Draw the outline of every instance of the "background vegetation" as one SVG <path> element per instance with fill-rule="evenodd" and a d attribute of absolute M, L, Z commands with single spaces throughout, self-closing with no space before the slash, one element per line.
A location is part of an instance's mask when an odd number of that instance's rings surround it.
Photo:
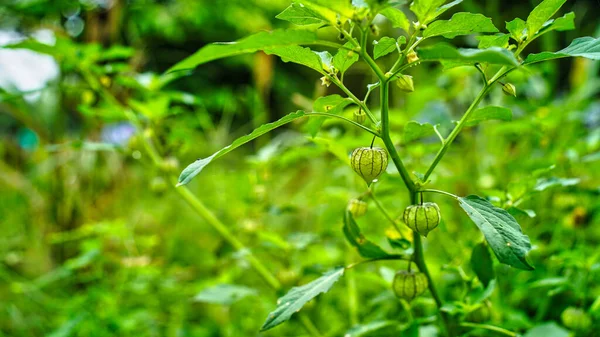
<path fill-rule="evenodd" d="M 334 289 L 305 306 L 302 317 L 268 332 L 257 333 L 278 298 L 293 286 L 306 284 L 333 267 L 361 260 L 340 231 L 347 200 L 364 193 L 364 182 L 350 169 L 348 155 L 355 147 L 370 145 L 371 136 L 335 120 L 328 120 L 314 138 L 307 135 L 307 121 L 301 119 L 214 162 L 188 186 L 191 194 L 173 188 L 172 175 L 194 159 L 208 156 L 258 126 L 299 109 L 310 111 L 316 97 L 342 93 L 335 88 L 322 86 L 315 72 L 261 53 L 215 61 L 190 72 L 162 75 L 167 69 L 209 42 L 234 40 L 257 31 L 288 27 L 289 23 L 274 18 L 290 2 L 257 0 L 208 1 L 90 0 L 73 1 L 13 0 L 0 6 L 0 336 L 307 336 L 317 330 L 324 336 L 392 336 L 411 317 L 390 289 L 393 272 L 407 265 L 396 260 L 355 267 Z M 496 204 L 512 210 L 534 245 L 529 257 L 536 270 L 524 271 L 495 263 L 496 285 L 489 301 L 465 307 L 468 287 L 475 277 L 470 264 L 471 250 L 483 237 L 458 206 L 442 196 L 432 196 L 442 209 L 442 225 L 424 241 L 429 267 L 450 312 L 468 315 L 493 302 L 488 317 L 469 317 L 530 336 L 598 336 L 600 317 L 600 63 L 578 58 L 551 61 L 508 76 L 517 88 L 517 98 L 504 96 L 498 85 L 485 102 L 509 107 L 514 114 L 511 122 L 490 122 L 464 130 L 431 178 L 435 187 L 460 195 L 483 194 Z M 410 120 L 438 124 L 446 135 L 479 90 L 480 74 L 473 68 L 442 69 L 439 65 L 425 64 L 410 70 L 416 89 L 411 95 L 392 88 L 391 127 L 410 172 L 426 170 L 439 146 L 435 138 L 409 142 L 401 141 L 402 127 Z M 598 1 L 567 1 L 560 13 L 574 11 L 577 30 L 547 33 L 530 46 L 532 52 L 561 49 L 577 36 L 599 36 Z M 465 1 L 448 12 L 473 11 L 491 17 L 497 28 L 516 17 L 526 18 L 536 1 Z M 409 204 L 402 181 L 395 175 L 383 175 L 376 187 L 380 202 L 395 217 Z M 437 336 L 435 302 L 427 295 L 412 302 L 412 316 L 421 319 L 420 336 Z M 365 235 L 384 246 L 389 223 L 372 203 L 366 216 L 360 220 Z M 362 62 L 347 71 L 344 81 L 353 92 L 365 94 L 367 84 L 376 82 Z M 560 316 L 567 307 L 582 308 L 594 322 L 586 332 L 567 329 Z M 275 278 L 267 282 L 256 273 L 247 258 L 250 250 Z M 232 244 L 206 215 L 213 214 L 244 248 Z M 400 32 L 383 19 L 375 19 L 383 35 L 396 36 Z M 469 36 L 452 40 L 456 46 L 476 46 L 478 41 Z M 206 208 L 201 213 L 190 195 L 196 195 Z M 335 31 L 324 31 L 323 39 L 338 39 Z M 470 335 L 490 336 L 491 331 L 471 330 Z M 307 318 L 315 324 L 306 333 Z M 128 108 L 137 112 L 133 123 Z M 154 147 L 143 146 L 150 138 Z M 350 119 L 352 108 L 343 112 Z"/>

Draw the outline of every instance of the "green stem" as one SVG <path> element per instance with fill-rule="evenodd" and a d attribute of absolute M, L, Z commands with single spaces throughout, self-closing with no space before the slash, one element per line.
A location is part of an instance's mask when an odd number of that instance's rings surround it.
<path fill-rule="evenodd" d="M 341 119 L 347 122 L 352 124 L 357 127 L 361 128 L 366 131 L 378 137 L 381 136 L 376 131 L 369 128 L 352 120 L 349 119 L 342 116 L 328 113 L 318 112 L 313 112 L 308 114 L 308 116 L 315 115 L 328 117 Z"/>
<path fill-rule="evenodd" d="M 419 192 L 425 192 L 441 194 L 449 196 L 456 199 L 458 198 L 458 196 L 451 193 L 439 190 L 433 189 L 421 189 L 423 190 L 419 190 Z"/>
<path fill-rule="evenodd" d="M 367 263 L 376 262 L 376 261 L 397 260 L 401 260 L 410 261 L 411 257 L 407 255 L 401 254 L 392 254 L 382 257 L 365 260 L 359 261 L 351 264 L 345 267 L 345 269 L 350 269 L 362 264 Z"/>
<path fill-rule="evenodd" d="M 380 202 L 375 196 L 373 190 L 370 196 L 378 208 L 387 220 L 391 223 L 402 238 L 405 239 L 403 236 L 402 232 L 398 226 L 397 222 L 391 217 L 387 211 Z"/>
<path fill-rule="evenodd" d="M 477 329 L 483 329 L 491 331 L 497 332 L 504 335 L 513 337 L 517 337 L 520 335 L 516 333 L 505 329 L 500 327 L 495 326 L 486 324 L 481 324 L 464 322 L 459 324 L 461 325 L 459 326 L 466 327 Z"/>
<path fill-rule="evenodd" d="M 335 77 L 331 76 L 329 76 L 330 80 L 344 92 L 353 102 L 361 107 L 373 124 L 378 124 L 378 121 L 364 102 L 359 99 L 340 81 Z"/>

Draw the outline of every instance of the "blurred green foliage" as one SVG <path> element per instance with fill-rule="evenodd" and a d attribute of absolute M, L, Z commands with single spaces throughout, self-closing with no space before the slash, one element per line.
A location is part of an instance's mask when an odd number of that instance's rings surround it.
<path fill-rule="evenodd" d="M 364 183 L 350 168 L 347 156 L 353 148 L 369 145 L 372 137 L 336 120 L 326 120 L 315 138 L 306 135 L 307 123 L 303 119 L 213 162 L 189 188 L 265 264 L 284 288 L 274 292 L 250 267 L 243 252 L 232 247 L 175 193 L 168 175 L 180 169 L 179 164 L 208 156 L 262 124 L 299 109 L 310 109 L 314 100 L 325 94 L 342 94 L 338 89 L 321 86 L 316 73 L 260 53 L 217 61 L 192 71 L 160 76 L 166 69 L 209 42 L 231 41 L 260 30 L 287 27 L 289 23 L 274 19 L 290 2 L 260 0 L 209 1 L 89 0 L 73 1 L 13 0 L 0 6 L 0 45 L 0 201 L 0 336 L 307 336 L 298 320 L 264 333 L 257 333 L 278 297 L 291 287 L 306 284 L 333 267 L 359 261 L 359 255 L 344 240 L 341 228 L 347 200 L 364 193 Z M 536 270 L 529 272 L 495 264 L 496 287 L 488 302 L 463 306 L 481 294 L 464 292 L 475 277 L 470 263 L 471 251 L 483 238 L 457 205 L 440 195 L 431 197 L 442 208 L 442 222 L 424 243 L 429 265 L 449 310 L 468 314 L 471 321 L 483 320 L 529 336 L 562 336 L 569 330 L 580 336 L 596 336 L 600 326 L 600 63 L 582 59 L 563 59 L 528 68 L 530 73 L 512 72 L 507 79 L 517 87 L 517 98 L 503 96 L 500 85 L 493 90 L 486 103 L 509 107 L 514 114 L 511 122 L 489 122 L 464 130 L 431 178 L 436 187 L 460 195 L 478 193 L 510 211 L 518 220 L 534 246 L 529 256 Z M 390 286 L 394 271 L 407 263 L 380 262 L 354 268 L 327 294 L 311 301 L 303 310 L 324 336 L 360 336 L 361 324 L 382 324 L 378 335 L 391 336 L 386 321 L 408 319 L 407 311 L 395 298 Z M 391 121 L 395 140 L 401 139 L 403 125 L 412 120 L 440 124 L 439 130 L 446 135 L 479 90 L 480 77 L 475 69 L 459 68 L 443 71 L 438 65 L 426 64 L 410 70 L 417 90 L 408 95 L 393 87 Z M 532 51 L 562 49 L 576 36 L 599 36 L 596 1 L 567 2 L 562 10 L 576 12 L 576 31 L 547 33 L 533 45 Z M 498 27 L 515 17 L 525 18 L 533 6 L 529 1 L 463 1 L 460 10 L 486 13 Z M 435 136 L 422 141 L 401 142 L 398 147 L 411 171 L 424 172 L 439 146 Z M 389 213 L 398 217 L 409 203 L 400 177 L 388 174 L 374 188 Z M 366 236 L 387 248 L 388 221 L 370 204 L 368 213 L 359 221 Z M 426 296 L 413 301 L 412 314 L 422 319 L 420 336 L 436 336 L 434 301 Z M 374 80 L 360 62 L 347 72 L 344 81 L 355 93 L 363 95 Z M 58 75 L 44 79 L 43 73 L 52 73 L 53 62 L 14 63 L 6 55 L 21 49 L 51 56 Z M 567 307 L 581 308 L 591 316 L 593 328 L 583 332 L 560 317 Z M 169 167 L 156 167 L 142 143 L 145 137 L 154 139 L 155 150 L 166 158 Z M 139 125 L 129 124 L 122 105 L 126 103 L 139 117 Z M 453 40 L 459 46 L 477 46 L 477 40 L 467 37 Z M 380 21 L 381 35 L 398 33 L 388 22 Z M 29 76 L 38 80 L 24 90 L 23 80 Z M 468 335 L 489 336 L 488 332 L 473 330 Z M 348 107 L 342 114 L 350 119 L 355 111 Z M 337 39 L 335 32 L 325 31 L 326 38 Z"/>

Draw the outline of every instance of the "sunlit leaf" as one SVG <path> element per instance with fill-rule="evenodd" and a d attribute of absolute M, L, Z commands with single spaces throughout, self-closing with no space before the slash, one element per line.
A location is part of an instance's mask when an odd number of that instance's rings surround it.
<path fill-rule="evenodd" d="M 442 36 L 448 38 L 453 38 L 460 35 L 466 35 L 474 33 L 494 33 L 499 31 L 493 24 L 491 19 L 483 15 L 463 12 L 461 12 L 453 15 L 450 20 L 441 20 L 433 22 L 423 32 L 423 37 Z"/>
<path fill-rule="evenodd" d="M 554 20 L 550 20 L 546 22 L 540 32 L 547 32 L 555 30 L 558 31 L 562 31 L 571 30 L 575 29 L 575 24 L 574 22 L 575 16 L 574 12 L 569 12 L 563 16 Z"/>
<path fill-rule="evenodd" d="M 600 38 L 586 37 L 582 37 L 574 40 L 568 47 L 556 52 L 545 52 L 534 54 L 529 54 L 523 64 L 530 64 L 543 61 L 567 57 L 582 57 L 600 61 Z"/>
<path fill-rule="evenodd" d="M 460 4 L 462 0 L 453 1 L 445 5 L 443 4 L 448 0 L 415 0 L 410 4 L 410 9 L 417 17 L 420 23 L 425 24 L 429 24 L 429 23 L 447 10 L 456 5 Z"/>
<path fill-rule="evenodd" d="M 510 109 L 504 107 L 498 106 L 487 106 L 475 110 L 469 117 L 469 118 L 465 124 L 465 126 L 471 126 L 479 124 L 481 122 L 489 120 L 497 120 L 508 121 L 512 120 L 512 113 Z"/>
<path fill-rule="evenodd" d="M 449 44 L 443 43 L 439 43 L 430 47 L 420 48 L 418 51 L 419 58 L 423 61 L 446 61 L 467 62 L 472 64 L 477 63 L 485 63 L 516 66 L 519 64 L 517 60 L 511 52 L 505 49 L 497 47 L 492 47 L 484 50 L 478 49 L 458 49 Z"/>
<path fill-rule="evenodd" d="M 543 26 L 560 8 L 567 0 L 544 0 L 537 6 L 531 11 L 526 21 L 527 36 L 530 40 Z"/>
<path fill-rule="evenodd" d="M 359 57 L 358 53 L 350 50 L 344 49 L 339 49 L 333 58 L 333 65 L 336 69 L 342 73 L 345 73 L 354 63 L 358 61 Z M 348 48 L 352 48 L 353 46 L 352 42 L 347 42 L 344 46 Z"/>
<path fill-rule="evenodd" d="M 486 49 L 492 47 L 499 47 L 504 48 L 508 47 L 510 35 L 506 34 L 498 34 L 494 35 L 480 35 L 475 37 L 479 41 L 478 48 L 481 49 Z"/>
<path fill-rule="evenodd" d="M 392 24 L 393 28 L 402 28 L 405 32 L 409 32 L 410 28 L 410 22 L 402 11 L 396 8 L 392 7 L 388 7 L 379 12 L 388 19 Z"/>
<path fill-rule="evenodd" d="M 414 140 L 435 135 L 435 131 L 433 126 L 429 123 L 424 123 L 422 124 L 418 122 L 414 121 L 409 121 L 405 126 L 403 132 L 403 143 L 408 143 Z"/>
<path fill-rule="evenodd" d="M 375 59 L 377 59 L 390 53 L 397 49 L 396 46 L 396 40 L 392 38 L 388 37 L 383 37 L 379 40 L 373 42 L 374 46 L 373 57 Z"/>
<path fill-rule="evenodd" d="M 323 24 L 328 22 L 327 18 L 324 17 L 316 11 L 311 8 L 307 5 L 300 3 L 293 3 L 282 12 L 276 16 L 276 18 L 287 21 L 297 25 Z"/>
<path fill-rule="evenodd" d="M 535 269 L 529 263 L 526 258 L 527 254 L 531 248 L 529 237 L 523 234 L 520 226 L 514 218 L 505 210 L 497 207 L 493 205 L 488 201 L 476 195 L 472 195 L 465 197 L 459 197 L 458 200 L 460 205 L 483 233 L 488 243 L 501 263 L 507 264 L 520 269 L 529 270 Z"/>
<path fill-rule="evenodd" d="M 511 37 L 515 40 L 521 42 L 525 37 L 526 22 L 520 18 L 516 18 L 510 22 L 506 22 L 506 28 L 509 32 Z"/>
<path fill-rule="evenodd" d="M 345 269 L 344 267 L 339 267 L 328 272 L 319 278 L 303 286 L 293 288 L 285 295 L 278 299 L 276 309 L 270 313 L 267 319 L 261 328 L 261 331 L 268 330 L 290 319 L 293 314 L 297 312 L 309 301 L 322 293 L 328 292 L 336 281 L 337 282 L 344 273 Z"/>
<path fill-rule="evenodd" d="M 277 55 L 285 62 L 291 62 L 303 65 L 312 69 L 322 74 L 325 72 L 323 67 L 324 63 L 324 60 L 321 55 L 313 51 L 309 48 L 295 45 L 291 45 L 287 46 L 269 47 L 263 49 L 265 53 Z"/>

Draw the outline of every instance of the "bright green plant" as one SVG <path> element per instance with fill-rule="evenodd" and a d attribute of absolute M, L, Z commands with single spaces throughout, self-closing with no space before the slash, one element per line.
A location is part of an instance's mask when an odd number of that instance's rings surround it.
<path fill-rule="evenodd" d="M 428 203 L 420 206 L 428 193 L 439 193 L 455 199 L 483 234 L 487 242 L 474 247 L 480 254 L 475 254 L 472 263 L 479 280 L 490 292 L 495 282 L 490 282 L 489 267 L 492 263 L 489 247 L 500 262 L 519 269 L 530 270 L 534 268 L 526 257 L 532 245 L 514 217 L 504 209 L 495 206 L 486 199 L 475 195 L 461 197 L 449 192 L 428 188 L 436 182 L 430 180 L 436 168 L 463 129 L 491 119 L 511 120 L 511 110 L 501 106 L 478 106 L 495 87 L 514 97 L 518 92 L 513 84 L 500 82 L 511 72 L 526 70 L 529 65 L 553 59 L 576 56 L 600 60 L 600 39 L 589 37 L 575 39 L 568 47 L 558 51 L 524 55 L 527 46 L 534 40 L 551 31 L 562 31 L 574 28 L 574 13 L 568 13 L 561 17 L 552 19 L 566 0 L 545 0 L 535 7 L 526 20 L 518 18 L 506 23 L 506 33 L 502 33 L 485 15 L 458 11 L 448 19 L 439 19 L 461 0 L 445 4 L 446 0 L 415 0 L 408 7 L 417 19 L 413 22 L 407 18 L 406 10 L 384 1 L 296 1 L 276 17 L 303 28 L 261 32 L 229 44 L 215 44 L 207 46 L 171 68 L 170 72 L 189 70 L 214 59 L 259 51 L 278 56 L 286 62 L 293 62 L 310 68 L 321 74 L 321 85 L 338 87 L 347 97 L 333 95 L 320 98 L 313 112 L 298 111 L 259 128 L 206 158 L 197 160 L 185 168 L 179 177 L 178 185 L 185 185 L 200 173 L 206 165 L 242 145 L 280 126 L 304 117 L 316 118 L 317 128 L 325 117 L 341 119 L 372 135 L 374 141 L 383 143 L 384 149 L 366 147 L 354 150 L 350 165 L 370 186 L 385 168 L 388 153 L 406 188 L 412 205 L 412 219 L 420 224 L 419 209 L 426 216 L 430 213 L 435 217 L 436 227 L 440 219 L 440 211 Z M 474 67 L 481 75 L 481 89 L 450 133 L 444 137 L 434 125 L 409 122 L 404 129 L 404 139 L 415 140 L 434 133 L 438 135 L 441 143 L 438 152 L 425 172 L 410 173 L 398 151 L 393 138 L 400 136 L 390 132 L 390 86 L 395 84 L 408 95 L 419 90 L 418 81 L 406 72 L 426 62 L 441 62 L 444 67 Z M 380 260 L 404 260 L 413 262 L 424 279 L 439 310 L 441 326 L 447 335 L 455 336 L 460 327 L 489 329 L 510 335 L 514 334 L 499 327 L 463 322 L 446 307 L 437 290 L 440 285 L 433 281 L 428 270 L 418 225 L 407 224 L 414 231 L 411 242 L 412 249 L 402 254 L 391 254 L 364 237 L 349 209 L 345 211 L 343 231 L 347 239 L 365 259 L 344 268 L 336 268 L 310 283 L 293 289 L 279 300 L 276 308 L 268 317 L 261 330 L 268 330 L 284 322 L 316 296 L 329 290 L 344 274 L 347 269 L 363 263 Z M 367 87 L 366 95 L 361 99 L 344 84 L 344 73 L 359 60 L 367 65 L 378 81 Z M 404 34 L 398 37 L 380 36 L 374 19 L 380 13 Z M 479 49 L 457 48 L 442 40 L 478 33 Z M 319 30 L 328 31 L 335 30 L 345 45 L 319 38 Z M 354 120 L 342 116 L 342 110 L 349 105 L 358 107 Z M 382 68 L 376 61 L 384 57 L 396 59 L 390 69 Z M 379 102 L 374 102 L 370 93 L 379 90 Z M 405 326 L 406 333 L 414 333 L 414 325 Z M 325 48 L 321 51 L 310 50 L 307 45 Z M 372 195 L 372 185 L 364 194 Z M 483 294 L 478 302 L 488 301 Z M 396 227 L 400 222 L 390 219 Z M 411 296 L 421 293 L 414 290 Z"/>

